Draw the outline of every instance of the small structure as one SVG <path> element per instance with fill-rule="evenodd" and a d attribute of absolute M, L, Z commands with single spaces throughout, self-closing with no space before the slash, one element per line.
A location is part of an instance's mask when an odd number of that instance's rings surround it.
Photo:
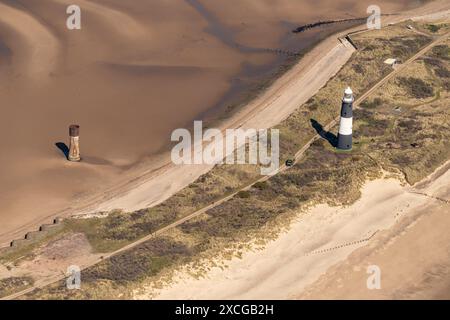
<path fill-rule="evenodd" d="M 342 101 L 341 115 L 339 128 L 337 149 L 342 150 L 352 150 L 352 133 L 353 117 L 352 112 L 354 99 L 353 92 L 349 86 L 344 93 L 344 97 Z"/>
<path fill-rule="evenodd" d="M 69 127 L 70 143 L 68 159 L 70 161 L 77 162 L 81 161 L 80 153 L 79 140 L 79 134 L 80 126 L 78 125 L 72 125 Z"/>
<path fill-rule="evenodd" d="M 396 66 L 398 62 L 398 60 L 394 58 L 389 58 L 385 60 L 384 63 L 391 66 L 392 67 Z"/>
<path fill-rule="evenodd" d="M 348 35 L 344 38 L 355 48 L 353 49 L 358 50 L 358 48 L 356 44 L 352 39 L 350 36 L 351 35 Z"/>

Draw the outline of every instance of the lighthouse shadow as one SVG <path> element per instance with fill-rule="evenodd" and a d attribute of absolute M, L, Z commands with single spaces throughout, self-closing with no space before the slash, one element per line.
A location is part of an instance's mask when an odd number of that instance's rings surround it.
<path fill-rule="evenodd" d="M 67 159 L 68 159 L 69 153 L 69 149 L 67 145 L 65 143 L 61 142 L 57 142 L 56 144 L 55 142 L 55 146 L 63 153 L 66 158 Z"/>
<path fill-rule="evenodd" d="M 321 137 L 326 140 L 332 145 L 330 146 L 336 147 L 337 145 L 338 140 L 336 135 L 328 131 L 324 130 L 323 126 L 320 123 L 313 119 L 310 119 L 311 124 L 312 126 Z"/>

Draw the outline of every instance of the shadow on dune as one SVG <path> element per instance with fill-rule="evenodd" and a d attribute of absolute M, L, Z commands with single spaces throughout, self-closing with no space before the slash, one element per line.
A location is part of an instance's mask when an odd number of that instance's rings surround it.
<path fill-rule="evenodd" d="M 337 140 L 338 140 L 336 135 L 328 131 L 324 130 L 323 126 L 320 123 L 313 119 L 310 119 L 311 124 L 312 126 L 321 137 L 326 140 L 334 147 L 338 146 L 337 145 Z"/>

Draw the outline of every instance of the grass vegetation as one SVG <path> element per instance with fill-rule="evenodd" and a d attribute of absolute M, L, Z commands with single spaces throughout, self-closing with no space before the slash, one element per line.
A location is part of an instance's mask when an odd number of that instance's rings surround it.
<path fill-rule="evenodd" d="M 378 177 L 381 169 L 403 172 L 408 182 L 414 183 L 430 173 L 449 156 L 449 96 L 446 79 L 435 73 L 435 66 L 423 60 L 411 65 L 405 74 L 390 81 L 355 112 L 355 146 L 352 152 L 337 153 L 326 139 L 318 140 L 310 147 L 301 161 L 288 170 L 274 176 L 264 182 L 258 182 L 249 190 L 240 192 L 233 198 L 182 225 L 84 271 L 82 290 L 67 292 L 62 282 L 31 293 L 28 297 L 37 298 L 127 298 L 138 284 L 155 280 L 169 270 L 184 265 L 205 266 L 202 259 L 227 254 L 238 254 L 244 247 L 258 239 L 269 239 L 301 211 L 316 203 L 327 203 L 333 205 L 348 205 L 360 196 L 360 188 L 367 179 Z M 317 131 L 311 125 L 311 119 L 320 125 L 326 125 L 339 114 L 342 89 L 350 84 L 356 95 L 360 95 L 393 69 L 383 63 L 386 58 L 394 56 L 405 61 L 428 42 L 430 38 L 410 32 L 402 24 L 388 29 L 359 35 L 354 40 L 360 49 L 334 78 L 309 101 L 277 127 L 281 130 L 281 151 L 283 159 L 291 158 Z M 71 230 L 85 233 L 95 249 L 102 252 L 109 251 L 148 234 L 201 207 L 229 194 L 259 177 L 256 166 L 233 166 L 216 166 L 210 172 L 157 207 L 129 213 L 116 211 L 106 218 L 75 220 L 67 222 Z M 441 68 L 448 70 L 448 61 L 440 56 L 433 56 Z M 342 186 L 346 186 L 346 193 L 342 192 Z"/>
<path fill-rule="evenodd" d="M 75 219 L 65 221 L 69 229 L 74 232 L 81 232 L 85 234 L 96 252 L 108 252 L 113 251 L 135 240 L 150 234 L 163 227 L 233 193 L 241 187 L 255 181 L 260 176 L 257 166 L 235 165 L 222 165 L 215 168 L 161 204 L 154 207 L 131 212 L 114 211 L 107 218 Z"/>
<path fill-rule="evenodd" d="M 0 279 L 0 298 L 7 296 L 13 293 L 18 291 L 23 290 L 33 285 L 34 281 L 31 277 L 10 277 L 8 278 Z"/>
<path fill-rule="evenodd" d="M 404 87 L 405 89 L 409 91 L 409 96 L 411 96 L 416 99 L 423 99 L 428 98 L 434 96 L 434 90 L 432 86 L 421 79 L 413 77 L 407 77 L 409 78 L 401 77 L 398 80 L 400 85 Z"/>
<path fill-rule="evenodd" d="M 427 24 L 426 27 L 429 31 L 433 33 L 437 33 L 440 30 L 441 26 L 439 25 L 431 24 Z"/>
<path fill-rule="evenodd" d="M 450 70 L 450 62 L 443 56 L 439 58 L 434 55 L 437 50 L 433 49 L 431 53 L 432 57 L 425 57 L 408 66 L 401 77 L 394 78 L 377 91 L 372 99 L 384 102 L 375 109 L 356 110 L 355 116 L 358 120 L 355 126 L 355 133 L 364 151 L 365 150 L 385 167 L 391 167 L 402 171 L 410 184 L 416 183 L 431 173 L 436 168 L 450 157 L 450 147 L 448 143 L 450 139 L 450 112 L 448 108 L 450 104 L 449 86 L 448 85 L 449 79 L 446 75 Z M 439 46 L 439 51 L 445 51 L 449 50 L 448 43 Z"/>
<path fill-rule="evenodd" d="M 0 252 L 0 263 L 19 264 L 23 260 L 33 257 L 34 251 L 41 246 L 60 238 L 69 231 L 66 226 L 63 226 L 47 231 L 44 236 L 34 241 L 30 241 L 17 247 L 11 247 L 3 248 Z"/>
<path fill-rule="evenodd" d="M 424 29 L 425 29 L 432 33 L 436 33 L 438 34 L 442 31 L 447 29 L 449 25 L 446 23 L 437 23 L 433 24 L 426 24 L 424 25 Z"/>

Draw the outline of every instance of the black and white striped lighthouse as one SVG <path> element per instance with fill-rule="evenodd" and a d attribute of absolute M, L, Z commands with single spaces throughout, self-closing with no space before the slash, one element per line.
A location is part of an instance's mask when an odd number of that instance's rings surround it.
<path fill-rule="evenodd" d="M 341 150 L 352 150 L 352 126 L 353 118 L 352 111 L 354 99 L 353 92 L 349 86 L 344 93 L 344 97 L 342 101 L 341 115 L 340 122 L 338 137 L 338 143 L 337 148 Z"/>

